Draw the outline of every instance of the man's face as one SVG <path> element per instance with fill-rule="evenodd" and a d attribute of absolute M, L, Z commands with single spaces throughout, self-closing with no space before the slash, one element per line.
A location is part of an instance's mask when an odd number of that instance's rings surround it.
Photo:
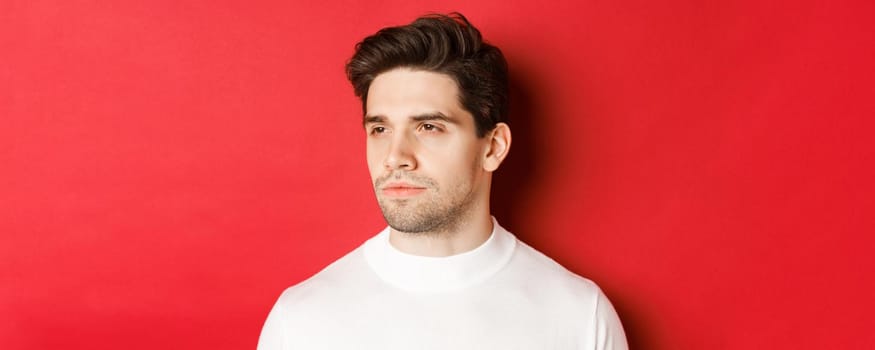
<path fill-rule="evenodd" d="M 366 104 L 365 129 L 367 133 L 367 160 L 377 199 L 388 224 L 397 231 L 412 233 L 430 232 L 436 233 L 456 230 L 474 208 L 488 204 L 488 173 L 482 169 L 483 155 L 489 138 L 476 137 L 473 117 L 460 105 L 458 88 L 453 79 L 444 74 L 400 68 L 380 74 L 371 83 Z"/>

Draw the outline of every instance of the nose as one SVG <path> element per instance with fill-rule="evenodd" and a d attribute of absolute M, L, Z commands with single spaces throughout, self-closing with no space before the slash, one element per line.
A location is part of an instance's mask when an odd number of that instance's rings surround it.
<path fill-rule="evenodd" d="M 407 170 L 407 171 L 415 169 L 417 164 L 416 162 L 414 148 L 415 147 L 414 142 L 410 139 L 408 134 L 399 132 L 394 134 L 391 141 L 388 152 L 384 160 L 384 165 L 387 170 Z"/>

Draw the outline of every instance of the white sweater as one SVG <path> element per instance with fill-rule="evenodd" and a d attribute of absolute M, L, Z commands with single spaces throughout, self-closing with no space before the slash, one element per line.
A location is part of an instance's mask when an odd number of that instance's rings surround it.
<path fill-rule="evenodd" d="M 493 233 L 485 243 L 471 251 L 447 257 L 425 257 L 406 254 L 395 249 L 389 242 L 388 228 L 309 279 L 287 289 L 280 297 L 268 316 L 258 343 L 258 350 L 304 349 L 628 349 L 624 331 L 612 305 L 594 283 L 570 272 L 549 258 L 518 240 L 495 222 Z"/>

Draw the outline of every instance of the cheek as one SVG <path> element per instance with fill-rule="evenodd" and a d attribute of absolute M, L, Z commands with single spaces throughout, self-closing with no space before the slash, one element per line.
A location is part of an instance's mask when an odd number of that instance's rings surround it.
<path fill-rule="evenodd" d="M 376 179 L 380 175 L 384 168 L 383 163 L 383 157 L 384 153 L 382 149 L 380 142 L 368 141 L 366 147 L 366 159 L 369 171 L 372 179 Z"/>
<path fill-rule="evenodd" d="M 448 183 L 462 184 L 470 181 L 475 177 L 481 161 L 478 156 L 478 149 L 476 144 L 459 142 L 449 144 L 445 143 L 438 147 L 429 150 L 428 155 L 429 161 L 420 163 L 425 163 L 429 164 L 431 173 L 438 174 Z"/>
<path fill-rule="evenodd" d="M 440 152 L 448 148 L 452 148 L 452 144 L 453 140 L 445 135 L 418 135 L 416 138 L 417 141 L 423 149 L 429 152 Z"/>

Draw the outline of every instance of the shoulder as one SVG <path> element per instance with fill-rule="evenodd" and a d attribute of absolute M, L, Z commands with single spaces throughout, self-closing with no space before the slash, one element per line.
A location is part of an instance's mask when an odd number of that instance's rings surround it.
<path fill-rule="evenodd" d="M 299 307 L 303 305 L 313 305 L 317 307 L 323 304 L 331 304 L 335 300 L 349 297 L 359 289 L 355 287 L 368 283 L 369 277 L 372 273 L 365 262 L 361 245 L 359 247 L 340 258 L 309 278 L 284 290 L 277 301 L 277 306 L 284 309 Z"/>
<path fill-rule="evenodd" d="M 603 293 L 596 283 L 569 270 L 551 258 L 518 239 L 516 248 L 510 266 L 511 270 L 522 279 L 537 283 L 539 292 L 561 300 L 573 300 L 586 303 L 596 303 Z"/>
<path fill-rule="evenodd" d="M 539 251 L 518 240 L 513 257 L 497 282 L 506 295 L 512 294 L 512 304 L 540 323 L 556 325 L 569 334 L 578 334 L 581 344 L 591 344 L 586 348 L 613 349 L 626 349 L 623 329 L 615 310 L 599 286 L 591 280 L 574 273 Z M 509 289 L 517 292 L 508 293 Z"/>

